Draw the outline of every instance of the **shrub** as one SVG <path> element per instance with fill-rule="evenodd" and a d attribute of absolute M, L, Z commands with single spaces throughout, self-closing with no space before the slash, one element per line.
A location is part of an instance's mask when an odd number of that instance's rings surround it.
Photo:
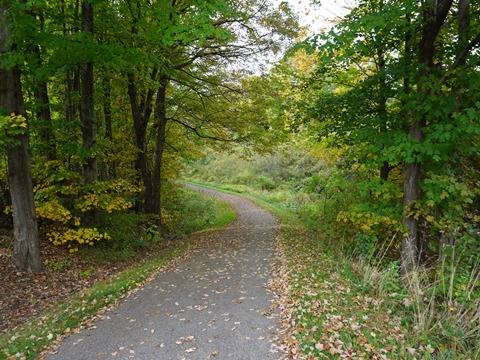
<path fill-rule="evenodd" d="M 270 176 L 265 175 L 261 174 L 257 179 L 257 183 L 259 188 L 263 190 L 272 190 L 276 189 L 277 186 L 275 182 Z"/>
<path fill-rule="evenodd" d="M 34 171 L 37 182 L 34 188 L 35 205 L 40 224 L 47 234 L 47 238 L 55 245 L 66 245 L 72 252 L 78 250 L 78 246 L 85 244 L 91 245 L 95 242 L 109 238 L 108 233 L 99 231 L 95 228 L 89 228 L 82 226 L 81 221 L 83 214 L 94 209 L 111 213 L 125 210 L 133 206 L 128 198 L 140 190 L 124 180 L 116 180 L 96 182 L 84 187 L 80 176 L 66 167 L 61 161 L 53 160 L 36 167 Z"/>

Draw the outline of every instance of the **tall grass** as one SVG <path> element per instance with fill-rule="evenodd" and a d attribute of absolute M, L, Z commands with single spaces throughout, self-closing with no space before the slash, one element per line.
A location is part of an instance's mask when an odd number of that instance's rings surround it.
<path fill-rule="evenodd" d="M 470 353 L 473 359 L 480 359 L 480 299 L 479 295 L 480 275 L 480 262 L 476 263 L 464 285 L 463 291 L 459 292 L 456 284 L 458 280 L 457 267 L 453 266 L 450 270 L 445 261 L 434 269 L 429 269 L 420 267 L 402 279 L 399 274 L 399 265 L 391 261 L 386 267 L 381 261 L 374 263 L 357 256 L 350 259 L 362 275 L 364 283 L 376 293 L 380 298 L 387 299 L 392 308 L 401 309 L 407 336 L 411 344 L 429 343 L 432 351 L 436 358 L 454 359 L 467 358 Z"/>

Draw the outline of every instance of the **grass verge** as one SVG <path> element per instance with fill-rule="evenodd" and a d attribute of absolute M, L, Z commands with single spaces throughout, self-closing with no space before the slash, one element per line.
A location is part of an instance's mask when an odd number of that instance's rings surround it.
<path fill-rule="evenodd" d="M 58 341 L 74 329 L 84 325 L 89 321 L 102 314 L 104 310 L 114 305 L 123 297 L 127 295 L 149 280 L 173 261 L 183 256 L 194 243 L 187 236 L 172 243 L 166 248 L 154 256 L 147 259 L 106 280 L 98 282 L 88 289 L 60 303 L 37 318 L 11 331 L 0 336 L 0 359 L 35 359 L 39 352 L 47 346 Z M 196 225 L 195 231 L 210 228 L 219 228 L 228 224 L 236 218 L 236 214 L 229 204 L 217 198 L 211 198 L 204 194 L 199 194 L 200 204 L 207 199 L 214 204 L 211 208 L 214 212 L 208 217 L 208 221 L 203 221 Z"/>

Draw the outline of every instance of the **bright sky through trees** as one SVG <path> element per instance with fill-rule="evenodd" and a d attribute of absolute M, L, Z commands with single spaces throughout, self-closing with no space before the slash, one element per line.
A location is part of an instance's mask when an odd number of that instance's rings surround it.
<path fill-rule="evenodd" d="M 316 32 L 318 29 L 331 27 L 334 23 L 347 14 L 352 7 L 356 4 L 356 0 L 324 0 L 320 1 L 304 0 L 288 0 L 289 4 L 298 12 L 301 25 L 310 27 L 310 32 Z"/>

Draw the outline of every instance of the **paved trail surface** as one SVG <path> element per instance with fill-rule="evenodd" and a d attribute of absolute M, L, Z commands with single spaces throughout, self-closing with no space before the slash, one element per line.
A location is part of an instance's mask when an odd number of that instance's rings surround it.
<path fill-rule="evenodd" d="M 270 262 L 275 256 L 274 243 L 278 230 L 277 220 L 273 216 L 249 201 L 239 197 L 197 187 L 191 188 L 218 196 L 231 203 L 238 214 L 238 219 L 228 227 L 219 231 L 201 233 L 201 244 L 171 270 L 158 274 L 155 279 L 133 295 L 125 299 L 119 307 L 107 313 L 106 319 L 96 322 L 94 328 L 84 330 L 64 340 L 56 353 L 44 358 L 50 360 L 136 359 L 147 360 L 194 359 L 236 359 L 249 360 L 278 359 L 283 356 L 274 343 L 279 329 L 278 320 L 268 312 L 274 297 L 264 288 L 271 274 Z"/>

